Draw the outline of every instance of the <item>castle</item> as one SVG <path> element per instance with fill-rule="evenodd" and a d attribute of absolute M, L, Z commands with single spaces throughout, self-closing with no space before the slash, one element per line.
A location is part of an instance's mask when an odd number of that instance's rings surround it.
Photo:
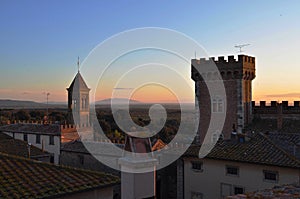
<path fill-rule="evenodd" d="M 198 132 L 196 142 L 202 143 L 205 137 L 210 121 L 211 116 L 213 112 L 220 112 L 225 113 L 226 117 L 223 129 L 219 129 L 225 139 L 229 139 L 233 133 L 239 134 L 243 133 L 246 126 L 251 123 L 254 116 L 266 119 L 278 119 L 278 128 L 280 129 L 282 125 L 282 119 L 295 119 L 299 120 L 300 112 L 299 101 L 295 101 L 293 106 L 289 106 L 287 101 L 280 102 L 272 101 L 270 106 L 267 106 L 265 101 L 261 101 L 259 106 L 252 101 L 252 81 L 255 77 L 255 57 L 244 55 L 239 55 L 237 60 L 232 56 L 228 56 L 227 61 L 223 56 L 216 58 L 213 57 L 208 60 L 204 58 L 196 59 L 191 59 L 191 76 L 195 83 L 195 99 L 196 109 L 199 108 L 200 115 Z M 217 96 L 210 96 L 210 94 L 205 81 L 223 81 L 226 93 L 226 99 L 220 98 Z M 199 74 L 199 68 L 206 68 L 214 62 L 220 74 L 221 78 L 218 79 L 216 72 L 207 72 Z"/>
<path fill-rule="evenodd" d="M 239 55 L 236 61 L 233 56 L 229 56 L 227 61 L 222 57 L 218 57 L 218 61 L 213 58 L 207 60 L 203 58 L 199 60 L 195 59 L 192 60 L 192 78 L 195 82 L 195 87 L 196 105 L 199 106 L 200 114 L 198 134 L 198 141 L 203 142 L 210 120 L 212 112 L 226 112 L 226 117 L 223 129 L 219 129 L 223 134 L 225 138 L 229 138 L 232 132 L 236 131 L 241 134 L 245 125 L 251 122 L 252 116 L 252 106 L 251 102 L 252 98 L 252 81 L 255 77 L 255 59 L 256 58 L 244 55 Z M 203 77 L 208 77 L 208 81 L 223 81 L 226 94 L 226 99 L 220 98 L 217 96 L 210 96 L 209 91 Z M 214 78 L 216 75 L 210 72 L 199 74 L 197 68 L 202 67 L 206 67 L 213 62 L 215 63 L 219 71 L 220 71 L 221 79 Z M 217 106 L 216 110 L 210 108 L 209 107 Z"/>

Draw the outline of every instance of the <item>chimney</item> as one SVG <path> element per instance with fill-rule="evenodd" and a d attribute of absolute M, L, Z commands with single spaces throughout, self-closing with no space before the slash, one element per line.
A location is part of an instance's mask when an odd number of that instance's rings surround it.
<path fill-rule="evenodd" d="M 28 153 L 28 157 L 30 160 L 31 154 L 31 145 L 33 144 L 29 143 L 27 145 Z"/>
<path fill-rule="evenodd" d="M 283 104 L 281 102 L 277 107 L 277 129 L 280 130 L 282 129 L 283 121 L 282 110 L 283 106 L 282 108 Z"/>
<path fill-rule="evenodd" d="M 130 135 L 137 132 L 128 132 L 125 139 L 125 144 L 123 157 L 119 158 L 118 162 L 121 168 L 121 195 L 122 199 L 133 198 L 156 198 L 156 170 L 157 160 L 153 157 L 145 156 L 145 153 L 154 155 L 152 153 L 151 143 L 149 138 L 138 138 Z M 134 155 L 130 153 L 134 151 Z"/>

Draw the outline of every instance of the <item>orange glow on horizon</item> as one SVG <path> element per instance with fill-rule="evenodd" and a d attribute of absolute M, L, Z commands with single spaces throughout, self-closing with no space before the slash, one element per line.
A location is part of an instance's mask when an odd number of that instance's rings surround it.
<path fill-rule="evenodd" d="M 162 86 L 158 85 L 147 85 L 149 86 L 145 86 L 138 89 L 132 94 L 131 99 L 134 99 L 138 101 L 147 102 L 159 102 L 174 103 L 178 103 L 178 100 L 175 94 L 173 93 L 168 89 Z"/>

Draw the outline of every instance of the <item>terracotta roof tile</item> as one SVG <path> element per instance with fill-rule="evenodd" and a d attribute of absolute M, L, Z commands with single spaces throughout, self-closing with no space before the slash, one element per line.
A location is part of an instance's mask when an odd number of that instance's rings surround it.
<path fill-rule="evenodd" d="M 106 146 L 112 143 L 98 142 L 84 142 L 84 143 L 78 140 L 74 140 L 76 141 L 69 142 L 62 145 L 61 151 L 66 151 L 73 152 L 90 154 L 90 153 L 86 148 L 86 146 L 91 149 L 96 149 L 95 152 L 96 154 L 101 155 L 99 154 L 111 155 L 115 156 L 116 154 L 114 152 L 110 151 L 110 148 Z M 124 148 L 124 144 L 116 144 L 114 145 L 122 149 Z M 121 156 L 123 154 L 118 154 L 116 155 Z M 97 149 L 101 149 L 102 150 L 97 150 Z"/>
<path fill-rule="evenodd" d="M 119 178 L 110 174 L 106 174 L 97 172 L 71 168 L 40 162 L 0 153 L 0 198 L 50 198 L 57 197 L 72 193 L 90 190 L 119 183 Z"/>
<path fill-rule="evenodd" d="M 167 145 L 160 139 L 158 139 L 152 147 L 152 151 L 161 150 L 162 149 Z"/>
<path fill-rule="evenodd" d="M 244 143 L 241 143 L 235 140 L 225 140 L 217 142 L 215 146 L 205 158 L 213 159 L 234 161 L 250 163 L 259 164 L 271 165 L 278 166 L 296 168 L 300 168 L 300 161 L 294 156 L 273 142 L 267 136 L 260 133 L 255 133 L 257 134 L 252 135 L 250 140 Z M 193 145 L 185 152 L 184 157 L 198 157 L 200 146 Z"/>
<path fill-rule="evenodd" d="M 28 143 L 24 141 L 15 139 L 3 133 L 0 133 L 0 152 L 12 155 L 14 155 L 28 158 Z M 39 156 L 48 156 L 51 154 L 38 148 L 32 145 L 31 144 L 30 150 L 31 158 L 33 158 Z"/>
<path fill-rule="evenodd" d="M 13 132 L 38 134 L 44 134 L 55 135 L 59 135 L 61 134 L 60 130 L 60 126 L 56 124 L 25 124 L 20 123 L 16 124 L 12 124 L 3 126 L 0 127 L 0 131 L 5 132 Z"/>

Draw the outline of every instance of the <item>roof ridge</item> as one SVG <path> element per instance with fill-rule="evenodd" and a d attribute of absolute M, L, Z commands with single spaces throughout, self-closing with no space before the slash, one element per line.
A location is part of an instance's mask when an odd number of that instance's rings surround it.
<path fill-rule="evenodd" d="M 300 134 L 299 133 L 295 133 L 291 132 L 293 133 L 281 132 L 269 132 L 269 134 L 276 134 L 289 135 L 296 135 L 300 136 Z"/>
<path fill-rule="evenodd" d="M 80 73 L 79 71 L 75 76 L 70 85 L 68 89 L 67 87 L 67 90 L 71 89 L 72 90 L 75 84 L 76 81 L 77 85 L 78 83 L 80 88 L 81 82 L 85 88 L 86 89 L 90 90 L 90 89 L 87 85 L 84 79 Z"/>
<path fill-rule="evenodd" d="M 260 132 L 259 133 L 260 137 L 261 136 L 274 146 L 274 147 L 284 153 L 287 157 L 296 162 L 300 165 L 300 160 L 299 160 L 293 155 L 288 152 L 274 143 L 269 137 Z"/>

